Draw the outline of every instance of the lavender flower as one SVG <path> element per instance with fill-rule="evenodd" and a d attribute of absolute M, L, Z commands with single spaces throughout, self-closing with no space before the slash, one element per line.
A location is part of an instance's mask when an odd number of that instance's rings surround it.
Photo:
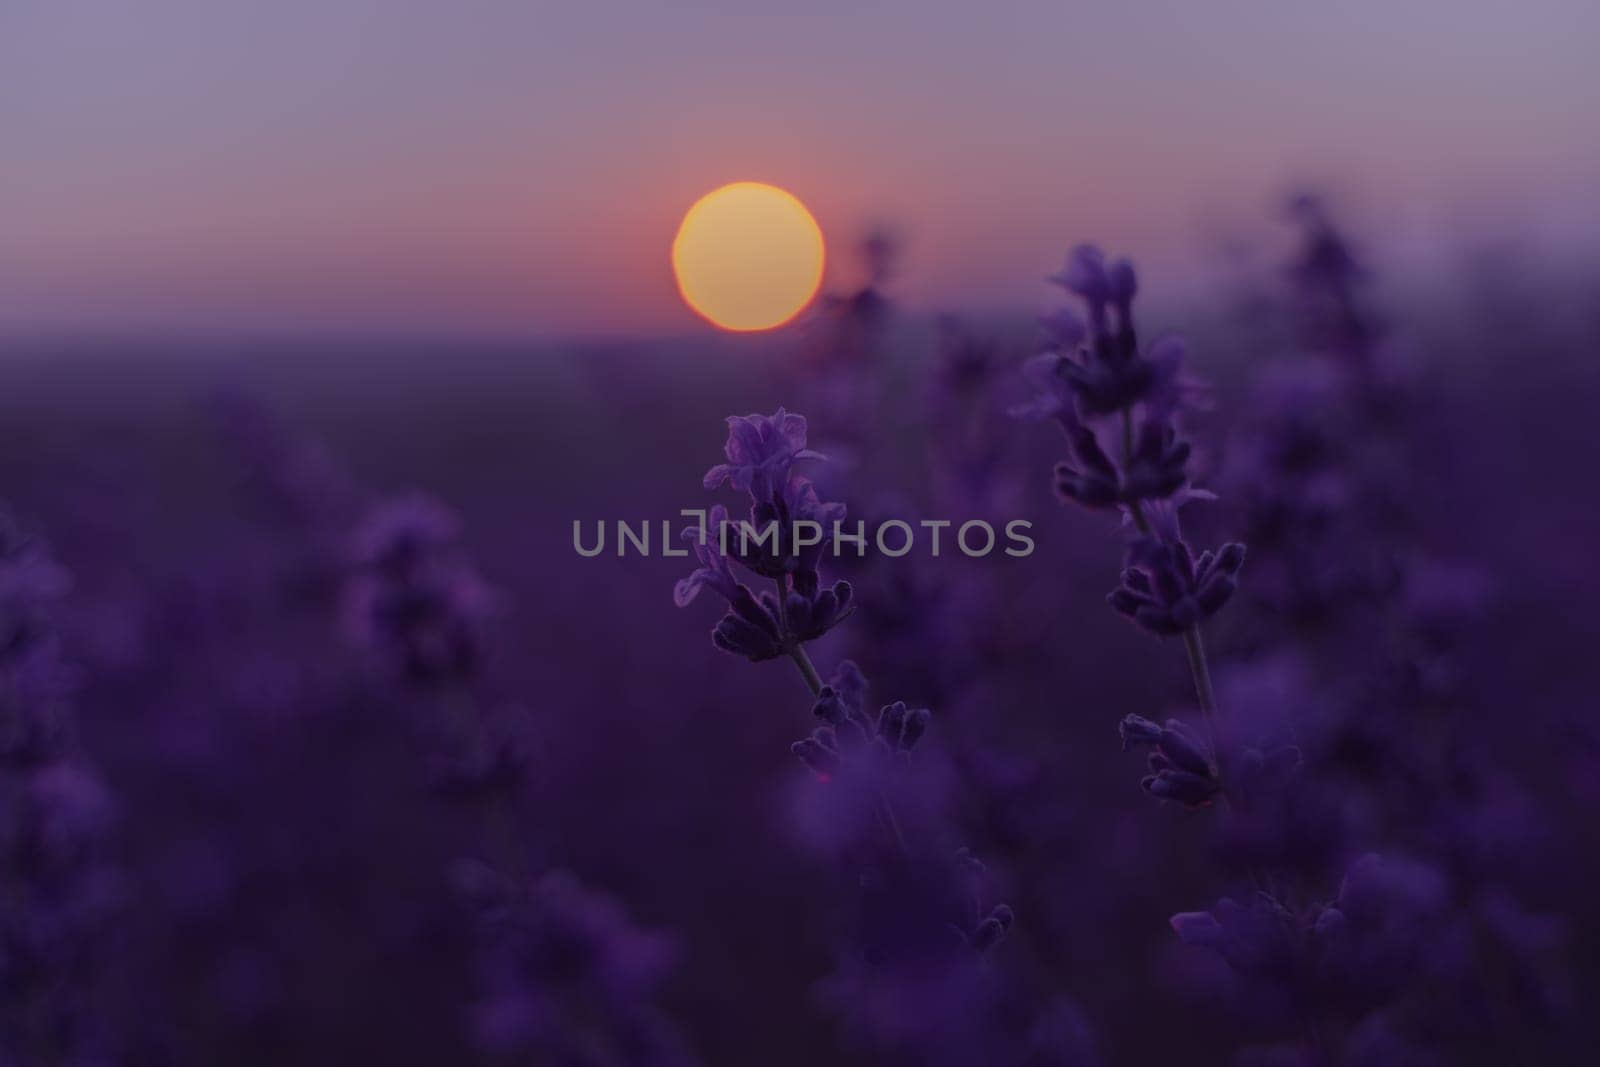
<path fill-rule="evenodd" d="M 863 977 L 871 990 L 965 987 L 979 976 L 975 963 L 998 944 L 1015 923 L 1014 912 L 1005 904 L 982 909 L 969 887 L 976 866 L 964 852 L 951 856 L 919 817 L 914 835 L 906 835 L 893 798 L 904 796 L 910 752 L 926 732 L 932 713 L 898 701 L 882 706 L 875 716 L 866 713 L 866 681 L 854 663 L 845 660 L 824 685 L 805 648 L 851 613 L 852 588 L 846 581 L 824 587 L 817 554 L 781 539 L 758 553 L 744 545 L 727 553 L 747 571 L 773 580 L 775 590 L 755 596 L 739 582 L 709 530 L 701 532 L 696 550 L 701 566 L 678 586 L 677 603 L 687 604 L 701 587 L 711 587 L 728 599 L 730 610 L 712 633 L 716 646 L 757 662 L 787 654 L 795 663 L 813 698 L 813 714 L 820 724 L 790 749 L 827 794 L 827 836 L 858 864 L 862 914 L 855 948 L 841 964 L 842 985 Z M 770 419 L 733 420 L 727 453 L 738 469 L 714 468 L 705 483 L 711 488 L 728 481 L 750 492 L 752 521 L 786 523 L 797 518 L 822 523 L 843 518 L 843 506 L 821 502 L 812 484 L 789 469 L 804 453 L 804 420 L 781 411 Z M 862 996 L 850 993 L 839 1000 L 850 1018 L 864 1024 L 878 1042 L 902 1049 L 925 1049 L 926 1043 L 888 1026 Z M 728 532 L 729 524 L 720 509 L 711 516 L 718 536 Z M 790 428 L 786 436 L 773 431 L 781 423 Z"/>
<path fill-rule="evenodd" d="M 1257 892 L 1242 903 L 1224 897 L 1209 911 L 1178 913 L 1169 920 L 1173 930 L 1185 944 L 1217 952 L 1238 976 L 1266 984 L 1281 983 L 1293 992 L 1304 982 L 1306 965 L 1304 942 L 1318 929 L 1314 918 L 1308 923 L 1266 892 Z"/>
<path fill-rule="evenodd" d="M 679 607 L 685 607 L 695 600 L 702 588 L 709 587 L 731 603 L 738 596 L 742 587 L 733 574 L 729 558 L 721 550 L 719 542 L 720 532 L 728 524 L 728 511 L 719 503 L 710 510 L 707 530 L 692 529 L 683 531 L 683 537 L 700 562 L 700 566 L 687 577 L 679 581 L 674 588 L 674 603 Z"/>
<path fill-rule="evenodd" d="M 1190 631 L 1225 606 L 1237 587 L 1237 577 L 1245 559 L 1245 546 L 1230 542 L 1215 553 L 1206 550 L 1196 559 L 1186 541 L 1170 543 L 1144 541 L 1129 553 L 1128 567 L 1123 571 L 1121 585 L 1106 598 L 1113 608 L 1158 637 L 1176 635 Z"/>
<path fill-rule="evenodd" d="M 787 483 L 790 469 L 795 462 L 802 460 L 819 460 L 825 458 L 806 447 L 806 421 L 803 416 L 787 413 L 780 407 L 773 416 L 756 415 L 728 417 L 729 436 L 725 448 L 727 463 L 715 465 L 708 470 L 703 480 L 704 489 L 716 489 L 726 482 L 736 489 L 749 492 L 757 501 L 772 498 L 776 489 Z"/>
<path fill-rule="evenodd" d="M 87 1062 L 105 1053 L 106 1036 L 93 1000 L 100 945 L 118 903 L 120 880 L 106 861 L 106 842 L 117 812 L 109 790 L 74 741 L 71 673 L 62 661 L 53 616 L 71 581 L 40 542 L 26 534 L 0 509 L 0 861 L 5 891 L 0 897 L 0 1059 L 9 1062 Z"/>
<path fill-rule="evenodd" d="M 1189 486 L 1190 445 L 1178 439 L 1175 423 L 1177 376 L 1184 350 L 1180 341 L 1163 342 L 1147 357 L 1139 353 L 1131 306 L 1139 285 L 1133 267 L 1123 261 L 1107 266 L 1099 250 L 1088 244 L 1075 249 L 1063 271 L 1052 279 L 1083 298 L 1089 313 L 1088 348 L 1072 356 L 1057 352 L 1052 362 L 1029 364 L 1029 378 L 1044 386 L 1044 397 L 1017 411 L 1024 416 L 1056 418 L 1068 436 L 1073 458 L 1056 466 L 1057 494 L 1090 508 L 1122 508 L 1137 531 L 1119 587 L 1107 598 L 1113 607 L 1156 635 L 1185 635 L 1198 687 L 1209 691 L 1198 626 L 1222 608 L 1234 592 L 1246 550 L 1235 542 L 1197 555 L 1181 537 L 1176 517 L 1179 506 L 1203 494 Z M 1100 441 L 1120 429 L 1121 455 L 1114 459 Z M 1069 339 L 1076 333 L 1056 320 L 1056 333 Z M 1211 715 L 1209 692 L 1201 692 L 1203 711 Z M 1094 425 L 1112 415 L 1118 425 Z"/>
<path fill-rule="evenodd" d="M 1120 468 L 1105 452 L 1092 429 L 1081 424 L 1068 426 L 1067 431 L 1074 457 L 1073 461 L 1059 463 L 1055 469 L 1057 493 L 1063 498 L 1090 508 L 1130 507 L 1143 501 L 1169 498 L 1185 487 L 1188 481 L 1187 464 L 1191 451 L 1188 443 L 1178 440 L 1176 428 L 1158 419 L 1146 417 Z"/>
<path fill-rule="evenodd" d="M 1141 781 L 1142 788 L 1157 798 L 1175 800 L 1189 807 L 1207 806 L 1221 790 L 1214 761 L 1200 737 L 1177 719 L 1169 719 L 1164 727 L 1137 715 L 1128 715 L 1118 727 L 1125 749 L 1132 745 L 1151 747 L 1149 766 L 1152 773 Z"/>
<path fill-rule="evenodd" d="M 1165 409 L 1175 402 L 1184 350 L 1181 340 L 1161 339 L 1146 353 L 1140 353 L 1131 305 L 1138 288 L 1136 273 L 1126 259 L 1107 266 L 1099 249 L 1086 244 L 1075 249 L 1062 271 L 1048 279 L 1082 298 L 1088 311 L 1088 330 L 1080 331 L 1074 317 L 1058 312 L 1045 319 L 1057 347 L 1051 370 L 1073 392 L 1079 409 L 1086 415 L 1106 415 L 1124 411 L 1141 402 Z M 1079 347 L 1080 334 L 1087 335 L 1087 347 Z"/>
<path fill-rule="evenodd" d="M 635 927 L 616 899 L 590 891 L 566 871 L 550 872 L 523 886 L 480 864 L 463 861 L 453 871 L 457 890 L 476 912 L 481 944 L 479 963 L 481 997 L 473 1013 L 474 1032 L 481 1047 L 493 1054 L 535 1056 L 537 1061 L 597 1067 L 613 1064 L 636 1064 L 640 1067 L 690 1067 L 696 1061 L 652 1002 L 679 954 L 671 937 Z"/>
<path fill-rule="evenodd" d="M 1419 966 L 1429 966 L 1426 954 L 1441 947 L 1433 938 L 1444 920 L 1444 884 L 1436 872 L 1419 863 L 1380 859 L 1369 853 L 1351 866 L 1335 900 L 1294 911 L 1267 892 L 1259 892 L 1242 904 L 1224 897 L 1212 910 L 1172 916 L 1171 927 L 1185 944 L 1217 952 L 1244 984 L 1240 991 L 1258 1007 L 1271 1004 L 1304 1018 L 1353 1019 L 1391 1003 Z"/>
<path fill-rule="evenodd" d="M 385 654 L 400 675 L 420 683 L 442 683 L 463 680 L 475 671 L 481 652 L 480 627 L 493 608 L 493 598 L 487 586 L 454 549 L 460 526 L 454 515 L 436 501 L 414 493 L 382 504 L 370 513 L 356 535 L 356 571 L 345 590 L 347 617 L 358 639 Z"/>
<path fill-rule="evenodd" d="M 674 588 L 674 601 L 681 607 L 692 602 L 702 587 L 710 587 L 728 601 L 729 610 L 712 631 L 714 645 L 756 663 L 794 653 L 806 642 L 819 638 L 843 621 L 852 612 L 852 586 L 842 579 L 824 587 L 819 570 L 822 539 L 846 513 L 842 504 L 821 501 L 812 482 L 791 471 L 795 461 L 823 458 L 805 447 L 806 419 L 780 409 L 772 416 L 731 417 L 725 452 L 731 463 L 714 466 L 703 481 L 709 489 L 727 483 L 746 490 L 752 499 L 749 526 L 734 524 L 721 504 L 714 506 L 704 529 L 684 532 L 702 565 Z M 735 575 L 729 561 L 735 561 L 755 575 L 775 581 L 775 591 L 753 594 Z M 800 523 L 809 523 L 816 534 L 815 543 L 803 545 L 797 535 Z"/>
<path fill-rule="evenodd" d="M 832 680 L 818 692 L 812 713 L 823 723 L 810 736 L 792 745 L 791 750 L 798 759 L 821 778 L 830 778 L 837 773 L 842 759 L 874 759 L 905 758 L 927 730 L 932 714 L 926 709 L 908 709 L 903 701 L 884 706 L 875 718 L 866 714 L 860 703 L 864 695 L 864 683 L 855 664 L 848 660 L 841 663 Z"/>

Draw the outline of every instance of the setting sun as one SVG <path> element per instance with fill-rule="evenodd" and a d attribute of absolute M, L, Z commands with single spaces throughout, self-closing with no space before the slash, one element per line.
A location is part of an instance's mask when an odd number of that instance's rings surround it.
<path fill-rule="evenodd" d="M 720 187 L 698 200 L 684 216 L 672 248 L 672 262 L 679 289 L 687 304 L 713 324 L 731 331 L 756 331 L 774 328 L 791 320 L 813 299 L 821 283 L 825 246 L 820 228 L 806 207 L 791 194 L 774 186 L 752 182 L 739 182 Z"/>

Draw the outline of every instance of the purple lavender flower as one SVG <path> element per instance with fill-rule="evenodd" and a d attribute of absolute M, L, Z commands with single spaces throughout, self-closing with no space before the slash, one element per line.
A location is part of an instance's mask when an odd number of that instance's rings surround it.
<path fill-rule="evenodd" d="M 1363 387 L 1377 384 L 1373 377 L 1382 333 L 1379 323 L 1362 305 L 1360 289 L 1369 276 L 1345 236 L 1335 224 L 1322 197 L 1303 192 L 1291 198 L 1288 212 L 1301 228 L 1301 245 L 1288 273 L 1300 296 L 1301 327 L 1306 340 L 1312 347 L 1337 357 L 1361 378 Z"/>
<path fill-rule="evenodd" d="M 727 481 L 736 489 L 749 492 L 758 501 L 771 498 L 776 488 L 787 483 L 790 468 L 796 461 L 824 459 L 820 454 L 806 448 L 806 421 L 803 416 L 787 413 L 781 406 L 773 416 L 756 415 L 728 417 L 729 436 L 725 448 L 727 463 L 717 465 L 708 470 L 703 480 L 704 489 L 716 489 Z"/>
<path fill-rule="evenodd" d="M 1103 252 L 1098 247 L 1088 244 L 1080 244 L 1071 251 L 1062 269 L 1046 279 L 1083 298 L 1092 307 L 1103 307 L 1112 299 L 1112 285 L 1107 271 Z"/>
<path fill-rule="evenodd" d="M 813 483 L 797 475 L 792 475 L 775 487 L 768 498 L 752 497 L 749 522 L 745 524 L 724 524 L 722 536 L 730 552 L 737 561 L 760 576 L 776 579 L 796 574 L 806 581 L 815 574 L 823 540 L 832 532 L 833 524 L 845 517 L 844 504 L 821 501 Z M 809 524 L 803 532 L 799 524 Z M 816 536 L 801 537 L 802 532 Z"/>
<path fill-rule="evenodd" d="M 1046 317 L 1045 324 L 1053 336 L 1056 358 L 1048 367 L 1074 394 L 1080 411 L 1087 415 L 1107 415 L 1127 410 L 1142 402 L 1160 410 L 1170 409 L 1178 394 L 1178 377 L 1184 353 L 1183 343 L 1175 338 L 1162 338 L 1146 353 L 1140 353 L 1131 305 L 1139 287 L 1135 270 L 1125 259 L 1106 266 L 1103 255 L 1095 246 L 1081 245 L 1070 255 L 1065 269 L 1048 279 L 1083 299 L 1088 313 L 1087 346 L 1079 345 L 1083 335 L 1075 316 L 1058 312 Z"/>
<path fill-rule="evenodd" d="M 798 641 L 807 642 L 821 637 L 851 614 L 853 592 L 850 583 L 841 580 L 826 589 L 818 587 L 814 572 L 798 572 L 785 602 L 785 611 L 790 634 Z M 812 576 L 809 581 L 805 579 L 806 574 Z"/>
<path fill-rule="evenodd" d="M 111 794 L 92 765 L 74 743 L 71 674 L 61 661 L 53 614 L 71 582 L 40 541 L 28 536 L 0 509 L 0 870 L 4 871 L 5 892 L 0 895 L 0 1059 L 9 1062 L 88 1062 L 105 1051 L 93 999 L 99 946 L 120 897 L 118 877 L 105 860 L 105 845 L 117 813 Z"/>
<path fill-rule="evenodd" d="M 728 599 L 729 610 L 713 629 L 713 643 L 724 651 L 758 662 L 775 658 L 788 651 L 787 639 L 803 642 L 819 638 L 852 613 L 852 589 L 848 582 L 841 581 L 822 589 L 814 578 L 808 582 L 804 576 L 816 572 L 798 572 L 793 585 L 787 590 L 781 603 L 773 592 L 754 594 L 734 577 L 726 559 L 712 542 L 696 540 L 696 550 L 706 562 L 694 574 L 678 583 L 674 597 L 681 607 L 692 601 L 701 587 L 709 585 Z"/>
<path fill-rule="evenodd" d="M 1002 904 L 996 906 L 978 925 L 971 934 L 970 942 L 975 951 L 982 953 L 989 951 L 1004 938 L 1011 928 L 1015 920 L 1014 912 L 1009 906 Z"/>
<path fill-rule="evenodd" d="M 1214 761 L 1200 737 L 1177 719 L 1169 719 L 1164 727 L 1137 715 L 1128 715 L 1119 726 L 1124 749 L 1134 744 L 1152 748 L 1149 760 L 1151 774 L 1142 780 L 1141 786 L 1154 797 L 1175 800 L 1189 807 L 1207 806 L 1222 789 Z"/>
<path fill-rule="evenodd" d="M 1265 982 L 1283 982 L 1298 985 L 1303 981 L 1306 962 L 1302 945 L 1310 927 L 1267 892 L 1257 892 L 1242 903 L 1223 897 L 1212 910 L 1175 914 L 1170 920 L 1171 928 L 1185 944 L 1214 951 L 1224 959 L 1232 970 L 1242 977 Z"/>
<path fill-rule="evenodd" d="M 780 620 L 779 602 L 772 593 L 763 592 L 758 598 L 741 585 L 730 603 L 730 611 L 717 623 L 712 632 L 713 643 L 722 650 L 748 659 L 752 662 L 763 662 L 784 654 L 787 647 Z"/>
<path fill-rule="evenodd" d="M 820 500 L 814 484 L 789 470 L 795 460 L 821 457 L 805 448 L 805 418 L 779 410 L 774 416 L 731 417 L 727 456 L 735 463 L 715 466 L 704 481 L 709 488 L 728 482 L 751 493 L 750 523 L 734 524 L 721 504 L 714 506 L 704 530 L 685 531 L 701 566 L 674 587 L 674 601 L 681 607 L 692 602 L 702 587 L 710 587 L 728 600 L 729 610 L 712 631 L 715 646 L 756 663 L 776 658 L 824 635 L 852 613 L 853 588 L 846 580 L 824 585 L 819 570 L 822 543 L 845 514 L 844 505 Z M 776 589 L 755 594 L 738 580 L 730 564 L 736 562 L 755 575 L 773 580 Z"/>
<path fill-rule="evenodd" d="M 952 851 L 910 852 L 894 865 L 868 872 L 861 880 L 860 913 L 855 943 L 827 984 L 828 997 L 848 1022 L 880 1049 L 913 1056 L 916 1062 L 944 1063 L 978 1062 L 1002 1044 L 991 1031 L 990 971 L 984 962 L 1016 923 L 1011 907 L 986 902 L 987 871 L 965 848 Z"/>
<path fill-rule="evenodd" d="M 1427 865 L 1366 855 L 1349 868 L 1336 899 L 1294 910 L 1268 892 L 1258 892 L 1242 904 L 1226 897 L 1210 910 L 1173 915 L 1170 925 L 1185 944 L 1216 952 L 1240 980 L 1241 1006 L 1301 1021 L 1313 1036 L 1323 1031 L 1318 1022 L 1358 1020 L 1398 1002 L 1420 970 L 1442 981 L 1450 952 L 1445 933 L 1450 927 L 1444 880 Z"/>
<path fill-rule="evenodd" d="M 1358 859 L 1345 874 L 1337 898 L 1318 913 L 1315 928 L 1321 942 L 1321 978 L 1332 996 L 1363 1007 L 1376 1006 L 1404 984 L 1429 947 L 1430 928 L 1436 927 L 1446 904 L 1447 885 L 1441 874 L 1423 863 L 1369 854 Z"/>
<path fill-rule="evenodd" d="M 768 419 L 752 429 L 748 419 L 736 426 L 727 452 L 738 468 L 716 467 L 705 481 L 710 488 L 728 481 L 750 492 L 752 525 L 776 524 L 779 535 L 763 546 L 732 540 L 712 546 L 708 529 L 695 547 L 701 566 L 678 586 L 678 603 L 688 603 L 700 587 L 711 587 L 729 599 L 729 611 L 712 633 L 717 646 L 757 662 L 789 655 L 812 693 L 816 728 L 790 750 L 820 781 L 809 793 L 819 834 L 839 856 L 850 858 L 861 893 L 862 914 L 852 949 L 841 965 L 844 985 L 859 977 L 873 998 L 852 993 L 840 999 L 846 1016 L 872 1033 L 875 1043 L 900 1050 L 938 1048 L 904 1033 L 897 1022 L 885 1028 L 884 1015 L 897 1012 L 902 1002 L 884 990 L 969 988 L 982 977 L 978 960 L 1001 942 L 1016 920 L 1009 905 L 981 906 L 971 888 L 974 866 L 962 851 L 952 856 L 943 839 L 947 832 L 924 801 L 909 754 L 926 732 L 932 713 L 895 700 L 871 715 L 866 710 L 866 681 L 855 664 L 845 660 L 824 685 L 805 647 L 851 613 L 853 594 L 848 582 L 823 583 L 819 551 L 789 539 L 788 525 L 799 518 L 824 529 L 844 516 L 842 505 L 821 502 L 814 485 L 789 469 L 804 445 L 803 420 L 789 424 L 796 430 L 780 445 Z M 755 595 L 735 578 L 730 562 L 773 582 L 774 589 Z M 916 800 L 914 823 L 902 823 L 895 800 Z M 719 510 L 712 517 L 718 535 L 739 536 Z M 884 1003 L 881 1014 L 867 1000 Z"/>
<path fill-rule="evenodd" d="M 370 514 L 356 534 L 356 571 L 345 590 L 347 617 L 357 638 L 387 655 L 399 674 L 421 683 L 460 681 L 476 669 L 481 651 L 480 626 L 493 608 L 494 598 L 475 570 L 455 553 L 454 542 L 460 530 L 455 516 L 436 501 L 419 493 L 383 503 Z"/>
<path fill-rule="evenodd" d="M 1062 306 L 1040 316 L 1039 323 L 1045 328 L 1053 349 L 1037 359 L 1043 361 L 1038 365 L 1052 376 L 1056 376 L 1057 356 L 1062 353 L 1076 352 L 1088 336 L 1088 329 L 1082 318 L 1070 308 Z"/>
<path fill-rule="evenodd" d="M 675 961 L 677 947 L 669 937 L 635 927 L 617 900 L 588 890 L 567 872 L 551 872 L 522 887 L 477 863 L 463 862 L 454 872 L 457 889 L 477 910 L 481 945 L 479 960 L 481 997 L 474 1012 L 474 1035 L 482 1048 L 494 1054 L 532 1056 L 538 1061 L 596 1067 L 607 1064 L 637 1064 L 641 1067 L 689 1067 L 696 1061 L 653 1002 Z"/>
<path fill-rule="evenodd" d="M 1153 634 L 1167 636 L 1185 633 L 1220 610 L 1229 600 L 1237 587 L 1237 577 L 1245 559 L 1245 547 L 1238 543 L 1226 543 L 1217 552 L 1205 551 L 1197 559 L 1186 542 L 1166 543 L 1146 540 L 1130 551 L 1127 568 L 1123 571 L 1121 585 L 1106 598 L 1113 608 Z"/>
<path fill-rule="evenodd" d="M 683 537 L 700 562 L 700 566 L 691 574 L 677 583 L 674 589 L 674 601 L 677 606 L 684 607 L 693 602 L 703 587 L 709 587 L 731 603 L 742 587 L 733 574 L 729 558 L 721 552 L 720 540 L 721 532 L 728 522 L 728 511 L 719 503 L 710 510 L 706 530 L 692 529 L 683 531 Z"/>
<path fill-rule="evenodd" d="M 1199 626 L 1230 600 L 1246 555 L 1243 544 L 1230 543 L 1197 556 L 1181 535 L 1177 515 L 1184 503 L 1211 495 L 1189 485 L 1190 446 L 1178 439 L 1175 425 L 1178 369 L 1183 355 L 1181 341 L 1160 343 L 1148 357 L 1140 353 L 1131 307 L 1139 285 L 1132 265 L 1122 261 L 1107 266 L 1102 252 L 1085 244 L 1074 250 L 1063 271 L 1051 279 L 1084 299 L 1089 313 L 1088 346 L 1075 354 L 1057 352 L 1053 363 L 1035 361 L 1027 367 L 1030 378 L 1045 386 L 1044 397 L 1018 413 L 1056 418 L 1068 436 L 1073 457 L 1056 467 L 1056 490 L 1062 497 L 1092 508 L 1120 508 L 1134 532 L 1119 585 L 1107 598 L 1112 607 L 1157 636 L 1182 635 L 1201 707 L 1213 734 L 1216 706 Z M 1159 738 L 1142 741 L 1157 747 L 1145 785 L 1152 793 L 1199 806 L 1221 790 L 1216 752 L 1186 762 L 1180 734 L 1174 733 L 1173 752 L 1163 752 Z M 1120 436 L 1120 455 L 1113 458 L 1101 441 Z M 1070 341 L 1075 333 L 1070 319 L 1058 330 Z M 1129 719 L 1136 740 L 1141 719 Z"/>
<path fill-rule="evenodd" d="M 903 701 L 884 706 L 875 717 L 867 715 L 862 706 L 864 687 L 859 670 L 852 661 L 843 661 L 829 683 L 818 692 L 812 711 L 822 724 L 810 735 L 790 747 L 794 755 L 820 778 L 829 779 L 838 772 L 841 760 L 904 758 L 926 731 L 932 715 L 927 709 L 909 709 Z"/>
<path fill-rule="evenodd" d="M 1064 357 L 1057 363 L 1056 371 L 1072 389 L 1083 413 L 1103 415 L 1123 411 L 1140 402 L 1150 403 L 1158 408 L 1170 408 L 1178 396 L 1180 371 L 1185 352 L 1182 342 L 1174 338 L 1165 338 L 1156 342 L 1146 354 L 1129 353 L 1117 356 L 1107 355 Z M 1102 345 L 1111 353 L 1117 350 Z"/>
<path fill-rule="evenodd" d="M 1146 418 L 1120 469 L 1100 445 L 1093 430 L 1082 424 L 1068 427 L 1074 460 L 1059 462 L 1055 469 L 1057 493 L 1063 498 L 1090 508 L 1130 507 L 1143 501 L 1169 498 L 1184 488 L 1188 480 L 1187 465 L 1191 446 L 1177 439 L 1175 428 L 1161 420 Z"/>
<path fill-rule="evenodd" d="M 1014 417 L 1032 421 L 1057 420 L 1069 428 L 1077 422 L 1077 410 L 1075 398 L 1066 378 L 1061 372 L 1061 364 L 1066 357 L 1055 351 L 1049 351 L 1033 357 L 1024 362 L 1021 369 L 1023 378 L 1035 392 L 1029 400 L 1011 407 L 1009 413 Z M 1056 328 L 1047 324 L 1052 333 L 1058 332 Z"/>

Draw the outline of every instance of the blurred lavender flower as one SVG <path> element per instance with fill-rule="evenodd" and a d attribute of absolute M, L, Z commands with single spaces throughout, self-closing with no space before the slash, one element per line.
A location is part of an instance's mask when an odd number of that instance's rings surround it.
<path fill-rule="evenodd" d="M 389 657 L 399 675 L 424 685 L 464 680 L 475 671 L 481 654 L 480 626 L 493 609 L 493 595 L 471 566 L 461 559 L 453 545 L 459 533 L 458 519 L 438 502 L 422 494 L 412 494 L 379 504 L 367 517 L 356 533 L 355 572 L 346 587 L 346 616 L 357 638 Z"/>
<path fill-rule="evenodd" d="M 1187 463 L 1191 446 L 1177 438 L 1175 427 L 1158 419 L 1145 418 L 1120 467 L 1105 452 L 1092 429 L 1074 420 L 1066 426 L 1073 456 L 1073 461 L 1059 463 L 1055 469 L 1057 493 L 1064 499 L 1092 508 L 1130 507 L 1143 501 L 1170 498 L 1188 483 Z"/>
<path fill-rule="evenodd" d="M 106 860 L 106 843 L 117 813 L 109 790 L 76 744 L 70 701 L 74 680 L 62 661 L 53 615 L 71 580 L 39 541 L 25 534 L 4 510 L 0 510 L 0 883 L 0 1061 L 22 1063 L 100 1062 L 112 1037 L 94 1003 L 95 979 L 120 893 L 120 880 Z"/>
<path fill-rule="evenodd" d="M 473 1013 L 473 1036 L 484 1053 L 587 1067 L 633 1064 L 679 1067 L 695 1061 L 653 1002 L 677 954 L 667 938 L 634 929 L 615 900 L 588 892 L 567 874 L 527 876 L 528 848 L 517 827 L 515 794 L 528 765 L 531 743 L 520 706 L 485 701 L 485 625 L 499 602 L 460 547 L 461 525 L 454 513 L 429 496 L 415 493 L 377 502 L 357 522 L 348 514 L 320 516 L 341 529 L 348 545 L 341 558 L 344 619 L 350 636 L 380 656 L 399 685 L 385 696 L 419 711 L 429 783 L 436 794 L 469 799 L 481 807 L 483 847 L 495 856 L 495 865 L 460 860 L 452 873 L 455 886 L 479 919 L 477 954 L 482 996 Z M 679 593 L 688 601 L 716 574 L 699 574 Z"/>
<path fill-rule="evenodd" d="M 1357 1019 L 1392 1002 L 1416 976 L 1443 961 L 1427 957 L 1442 947 L 1434 940 L 1446 918 L 1445 885 L 1439 874 L 1421 863 L 1382 859 L 1369 853 L 1350 866 L 1335 900 L 1294 912 L 1267 892 L 1258 892 L 1243 905 L 1225 897 L 1211 911 L 1176 914 L 1170 924 L 1185 944 L 1217 952 L 1246 984 L 1240 991 L 1260 1006 L 1267 1003 L 1322 1022 Z"/>
<path fill-rule="evenodd" d="M 897 702 L 883 707 L 875 718 L 866 714 L 860 703 L 864 696 L 865 682 L 855 664 L 848 660 L 841 663 L 830 682 L 817 695 L 812 713 L 823 723 L 810 736 L 795 743 L 790 750 L 819 777 L 830 778 L 837 773 L 841 759 L 884 759 L 906 756 L 926 731 L 932 714 L 926 709 L 908 709 L 904 702 Z"/>
<path fill-rule="evenodd" d="M 1138 287 L 1134 267 L 1124 259 L 1106 266 L 1103 255 L 1095 246 L 1080 245 L 1069 257 L 1065 268 L 1048 279 L 1082 298 L 1088 312 L 1088 328 L 1082 331 L 1070 313 L 1056 312 L 1044 320 L 1057 347 L 1054 360 L 1046 365 L 1055 377 L 1065 382 L 1084 415 L 1109 415 L 1143 403 L 1157 410 L 1170 409 L 1177 401 L 1184 345 L 1175 338 L 1160 339 L 1147 353 L 1140 352 L 1131 306 Z M 1080 337 L 1086 338 L 1088 344 L 1080 348 Z"/>
<path fill-rule="evenodd" d="M 1015 923 L 1011 908 L 985 901 L 986 870 L 965 849 L 952 852 L 912 852 L 903 864 L 871 869 L 863 874 L 857 935 L 820 991 L 826 1003 L 846 1021 L 848 1033 L 882 1055 L 890 1050 L 912 1062 L 945 1065 L 981 1062 L 1088 1064 L 1068 1056 L 1084 1050 L 1079 1034 L 1014 1029 L 1027 1016 L 1015 990 L 985 958 Z M 1042 1057 L 1047 1051 L 1063 1058 L 1023 1059 L 1029 1037 L 1037 1040 L 1032 1050 Z"/>
<path fill-rule="evenodd" d="M 1300 297 L 1301 328 L 1307 341 L 1315 347 L 1334 353 L 1369 384 L 1377 384 L 1372 376 L 1378 369 L 1376 348 L 1381 332 L 1378 322 L 1362 304 L 1359 291 L 1369 276 L 1344 234 L 1335 226 L 1324 198 L 1313 193 L 1301 192 L 1289 198 L 1288 214 L 1301 228 L 1301 245 L 1287 272 Z"/>
<path fill-rule="evenodd" d="M 478 915 L 481 998 L 474 1012 L 474 1031 L 482 1048 L 496 1055 L 536 1056 L 537 1061 L 581 1067 L 611 1067 L 624 1064 L 642 1067 L 689 1067 L 697 1061 L 652 1002 L 676 961 L 677 947 L 670 937 L 635 927 L 617 900 L 590 891 L 566 871 L 550 872 L 523 886 L 478 863 L 462 860 L 453 871 L 457 891 Z"/>

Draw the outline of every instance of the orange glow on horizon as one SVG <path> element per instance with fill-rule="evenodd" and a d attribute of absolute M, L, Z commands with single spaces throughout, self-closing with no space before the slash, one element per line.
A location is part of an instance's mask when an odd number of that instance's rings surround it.
<path fill-rule="evenodd" d="M 768 330 L 787 324 L 811 302 L 820 287 L 825 257 L 823 234 L 813 216 L 795 196 L 777 187 L 757 182 L 737 182 L 717 188 L 699 199 L 685 215 L 672 246 L 672 265 L 680 294 L 691 308 L 719 328 L 739 332 Z"/>

